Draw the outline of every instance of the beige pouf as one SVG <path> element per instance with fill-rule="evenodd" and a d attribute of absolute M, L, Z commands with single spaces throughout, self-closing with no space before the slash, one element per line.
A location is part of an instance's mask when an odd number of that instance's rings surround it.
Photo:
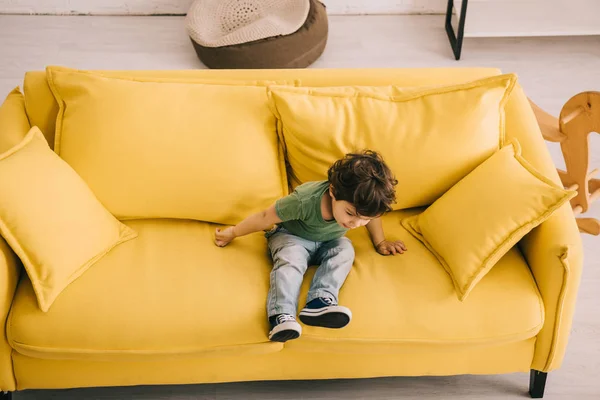
<path fill-rule="evenodd" d="M 209 68 L 230 69 L 277 68 L 303 68 L 313 63 L 322 53 L 326 45 L 328 32 L 328 24 L 325 6 L 317 0 L 197 0 L 192 6 L 186 20 L 188 32 L 200 60 Z"/>

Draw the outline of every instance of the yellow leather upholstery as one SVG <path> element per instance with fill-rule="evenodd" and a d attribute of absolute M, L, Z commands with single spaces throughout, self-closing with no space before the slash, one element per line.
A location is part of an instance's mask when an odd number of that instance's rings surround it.
<path fill-rule="evenodd" d="M 433 253 L 452 278 L 458 296 L 461 301 L 467 297 L 472 289 L 521 238 L 552 215 L 559 208 L 576 195 L 576 191 L 568 191 L 542 175 L 522 158 L 519 144 L 514 138 L 512 143 L 499 150 L 453 187 L 421 214 L 403 220 L 402 224 Z"/>
<path fill-rule="evenodd" d="M 4 324 L 7 320 L 22 268 L 21 262 L 2 237 L 0 237 L 0 321 Z M 0 338 L 0 390 L 5 391 L 10 391 L 15 390 L 16 384 L 11 356 L 13 351 L 7 339 L 6 329 L 3 329 Z"/>
<path fill-rule="evenodd" d="M 41 311 L 47 311 L 61 291 L 119 243 L 135 238 L 136 233 L 118 220 L 103 207 L 86 184 L 72 169 L 49 148 L 42 134 L 37 127 L 33 127 L 20 144 L 0 155 L 0 180 L 6 193 L 0 199 L 0 232 L 21 260 L 33 284 Z"/>
<path fill-rule="evenodd" d="M 266 241 L 259 233 L 244 237 L 221 250 L 211 242 L 214 226 L 201 222 L 166 220 L 142 220 L 127 222 L 139 235 L 137 239 L 120 245 L 65 290 L 46 315 L 37 311 L 30 283 L 27 279 L 19 286 L 8 327 L 10 342 L 19 353 L 38 358 L 69 358 L 103 361 L 137 360 L 200 355 L 241 355 L 280 351 L 283 345 L 268 342 L 265 305 L 271 264 L 265 250 Z M 543 307 L 529 269 L 516 248 L 510 251 L 473 291 L 469 299 L 462 304 L 457 300 L 450 278 L 428 250 L 401 227 L 400 220 L 407 213 L 400 211 L 384 216 L 384 224 L 389 237 L 405 240 L 410 250 L 401 257 L 384 257 L 375 252 L 364 228 L 347 235 L 355 243 L 356 262 L 340 294 L 340 301 L 353 310 L 353 322 L 341 331 L 306 326 L 300 340 L 285 345 L 293 349 L 323 348 L 335 352 L 399 352 L 418 346 L 468 347 L 497 345 L 532 338 L 543 324 Z M 305 278 L 301 306 L 314 272 L 312 267 Z"/>
<path fill-rule="evenodd" d="M 36 311 L 34 297 L 29 279 L 24 279 L 16 294 L 8 327 L 9 340 L 19 352 L 41 358 L 116 359 L 143 357 L 167 357 L 171 355 L 257 352 L 281 350 L 281 344 L 269 342 L 266 335 L 267 325 L 265 306 L 270 267 L 265 248 L 265 240 L 259 233 L 242 238 L 233 246 L 219 249 L 212 241 L 214 226 L 198 221 L 157 220 L 128 220 L 128 225 L 138 233 L 137 239 L 119 245 L 65 290 L 46 314 Z"/>
<path fill-rule="evenodd" d="M 327 70 L 194 70 L 168 71 L 94 71 L 108 77 L 120 77 L 146 79 L 195 80 L 209 80 L 218 84 L 225 80 L 233 80 L 242 82 L 271 80 L 280 83 L 283 79 L 289 84 L 308 86 L 344 86 L 351 85 L 374 86 L 387 86 L 392 85 L 405 86 L 426 86 L 457 83 L 465 82 L 499 74 L 500 70 L 493 68 L 417 68 L 413 69 L 394 69 L 372 70 L 355 69 Z M 23 87 L 27 112 L 32 126 L 38 126 L 46 137 L 51 147 L 54 145 L 55 125 L 59 109 L 58 105 L 50 89 L 45 72 L 41 71 L 31 71 L 26 73 Z"/>
<path fill-rule="evenodd" d="M 544 318 L 543 304 L 530 273 L 520 253 L 515 248 L 499 261 L 497 269 L 490 272 L 471 293 L 471 297 L 462 303 L 457 299 L 451 279 L 434 257 L 422 244 L 401 227 L 400 221 L 418 210 L 392 212 L 382 218 L 386 236 L 392 240 L 403 240 L 409 250 L 400 257 L 384 257 L 375 252 L 365 229 L 350 231 L 347 236 L 352 240 L 356 253 L 354 266 L 340 293 L 340 303 L 349 307 L 353 312 L 353 320 L 345 329 L 334 330 L 312 327 L 304 327 L 302 339 L 288 343 L 285 348 L 307 350 L 311 348 L 337 352 L 391 352 L 420 347 L 469 347 L 475 345 L 493 345 L 527 339 L 536 335 L 542 326 Z M 303 304 L 314 269 L 309 269 L 302 291 L 300 304 Z M 512 287 L 511 293 L 506 292 L 507 285 Z M 366 350 L 364 344 L 370 344 Z"/>
<path fill-rule="evenodd" d="M 544 326 L 537 337 L 532 368 L 541 371 L 550 371 L 560 367 L 565 354 L 575 308 L 576 298 L 581 276 L 583 261 L 583 250 L 579 231 L 570 204 L 566 203 L 555 214 L 523 238 L 519 244 L 525 258 L 533 274 L 544 302 L 546 316 Z M 528 100 L 523 90 L 519 88 L 514 93 L 506 107 L 507 140 L 517 138 L 521 146 L 523 156 L 535 169 L 560 185 L 560 180 L 554 164 L 551 158 Z"/>
<path fill-rule="evenodd" d="M 398 89 L 398 93 L 387 95 L 359 89 L 342 91 L 340 87 L 326 88 L 270 86 L 268 90 L 271 107 L 278 120 L 279 131 L 289 165 L 288 170 L 293 186 L 310 181 L 326 180 L 328 167 L 348 153 L 369 149 L 380 153 L 400 183 L 393 210 L 429 205 L 495 152 L 504 143 L 504 106 L 516 82 L 515 74 L 506 74 L 460 84 L 409 90 Z"/>
<path fill-rule="evenodd" d="M 163 79 L 147 80 L 105 77 L 99 74 L 49 67 L 47 71 L 52 90 L 60 104 L 54 150 L 84 179 L 96 196 L 110 212 L 120 219 L 167 218 L 192 219 L 221 224 L 236 224 L 251 214 L 264 210 L 288 192 L 283 156 L 278 142 L 275 117 L 270 111 L 264 85 L 205 84 L 194 80 L 177 82 Z"/>
<path fill-rule="evenodd" d="M 212 244 L 198 244 L 211 236 L 208 225 L 183 221 L 133 221 L 141 237 L 161 238 L 163 251 L 172 257 L 151 256 L 159 251 L 146 247 L 124 254 L 139 239 L 123 244 L 122 255 L 109 256 L 66 289 L 43 321 L 27 278 L 22 281 L 12 309 L 12 325 L 8 327 L 14 348 L 13 365 L 19 388 L 66 387 L 234 381 L 242 380 L 347 378 L 397 375 L 505 373 L 533 368 L 546 371 L 559 367 L 565 352 L 582 266 L 581 243 L 571 209 L 567 204 L 521 240 L 519 247 L 533 274 L 543 301 L 542 309 L 532 278 L 518 249 L 512 249 L 488 275 L 483 278 L 460 309 L 449 277 L 416 240 L 398 226 L 403 211 L 385 217 L 385 229 L 406 241 L 410 251 L 399 259 L 384 258 L 373 252 L 363 230 L 351 233 L 359 255 L 340 300 L 355 309 L 355 318 L 345 330 L 324 333 L 318 328 L 305 327 L 303 338 L 280 347 L 266 343 L 265 299 L 270 265 L 265 256 L 264 239 L 259 233 L 236 242 L 238 250 L 219 249 L 218 261 L 179 265 L 176 261 L 213 253 Z M 497 69 L 434 69 L 334 70 L 285 70 L 103 71 L 107 76 L 144 78 L 228 80 L 289 80 L 297 86 L 390 86 L 413 87 L 460 83 L 499 74 Z M 558 179 L 524 92 L 517 84 L 506 106 L 506 137 L 520 140 L 523 157 L 542 173 L 558 183 Z M 25 104 L 31 124 L 40 126 L 49 142 L 54 143 L 54 123 L 58 110 L 43 72 L 29 72 L 24 82 Z M 200 301 L 196 290 L 215 295 L 208 301 L 219 310 L 242 309 L 243 331 L 235 331 L 238 321 L 221 322 L 227 329 L 221 338 L 208 321 L 218 313 Z M 364 292 L 395 300 L 386 310 L 366 313 Z M 169 228 L 153 229 L 153 224 L 176 226 L 197 239 L 193 245 Z M 100 334 L 73 323 L 83 316 L 85 324 L 111 323 Z M 515 298 L 499 289 L 507 279 L 518 288 Z M 407 322 L 405 326 L 383 320 L 387 310 Z M 484 315 L 480 308 L 493 296 L 504 299 L 489 304 L 493 312 Z M 433 303 L 437 308 L 430 319 L 439 319 L 437 324 L 422 315 Z M 184 346 L 176 347 L 163 336 L 172 334 Z M 10 351 L 0 346 L 0 360 L 10 360 Z M 119 310 L 120 319 L 109 319 L 107 310 Z M 116 257 L 122 257 L 127 267 L 118 271 Z M 382 331 L 365 328 L 368 323 L 382 324 Z M 503 327 L 488 316 L 494 313 L 500 314 Z M 508 304 L 517 312 L 507 323 Z M 3 295 L 12 297 L 10 285 L 2 286 Z M 179 297 L 176 309 L 164 298 Z M 237 277 L 235 292 L 226 278 Z M 411 341 L 417 334 L 426 338 L 424 342 Z M 465 319 L 463 328 L 450 317 Z M 101 291 L 102 285 L 114 287 L 114 291 Z M 367 343 L 355 339 L 365 334 Z M 59 323 L 70 320 L 69 327 Z M 134 323 L 146 330 L 134 329 Z"/>
<path fill-rule="evenodd" d="M 17 87 L 10 92 L 0 107 L 0 154 L 4 153 L 20 143 L 30 129 L 29 121 L 25 109 L 24 97 L 19 88 Z"/>
<path fill-rule="evenodd" d="M 424 349 L 413 348 L 401 353 L 336 353 L 317 351 L 296 351 L 289 349 L 280 352 L 257 355 L 240 355 L 229 357 L 208 357 L 202 356 L 140 361 L 120 361 L 58 360 L 27 357 L 16 352 L 13 357 L 15 372 L 18 377 L 18 389 L 140 385 L 141 380 L 146 384 L 176 384 L 303 379 L 367 378 L 389 376 L 451 375 L 458 374 L 497 374 L 529 371 L 535 338 L 489 347 L 475 346 L 457 349 L 428 348 Z"/>
<path fill-rule="evenodd" d="M 8 95 L 0 107 L 0 154 L 10 149 L 19 143 L 26 135 L 30 128 L 25 108 L 23 95 L 18 88 L 14 88 Z M 0 321 L 5 322 L 7 318 L 22 268 L 22 264 L 3 237 L 0 236 Z M 11 356 L 12 350 L 6 338 L 6 330 L 3 330 L 0 340 L 0 390 L 7 391 L 15 390 L 16 386 Z"/>

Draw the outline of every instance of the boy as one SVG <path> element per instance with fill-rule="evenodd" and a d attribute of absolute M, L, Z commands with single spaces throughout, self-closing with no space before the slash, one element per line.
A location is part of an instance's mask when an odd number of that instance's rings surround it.
<path fill-rule="evenodd" d="M 265 234 L 274 265 L 271 273 L 267 307 L 271 328 L 269 340 L 281 342 L 298 338 L 301 333 L 301 327 L 296 320 L 297 302 L 304 275 L 309 265 L 319 265 L 312 282 L 305 307 L 300 313 L 300 320 L 307 325 L 335 328 L 342 328 L 350 322 L 352 315 L 350 309 L 337 305 L 338 293 L 353 265 L 354 251 L 351 241 L 344 236 L 349 229 L 366 226 L 374 246 L 381 255 L 401 254 L 407 249 L 401 241 L 390 242 L 385 239 L 380 219 L 380 215 L 392 210 L 391 204 L 395 202 L 395 186 L 397 182 L 379 154 L 373 151 L 367 150 L 357 154 L 348 154 L 329 168 L 327 181 L 308 182 L 297 187 L 293 193 L 279 200 L 266 210 L 248 217 L 236 226 L 216 230 L 215 242 L 220 248 L 230 243 L 234 238 L 277 226 Z"/>

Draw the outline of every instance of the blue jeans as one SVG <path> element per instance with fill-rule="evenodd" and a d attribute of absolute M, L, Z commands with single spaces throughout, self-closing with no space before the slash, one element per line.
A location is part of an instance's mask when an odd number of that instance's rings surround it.
<path fill-rule="evenodd" d="M 350 240 L 346 237 L 324 242 L 316 242 L 307 240 L 289 233 L 288 231 L 281 227 L 277 227 L 274 231 L 267 232 L 268 245 L 274 265 L 270 277 L 270 287 L 268 295 L 267 308 L 269 317 L 283 313 L 295 316 L 298 308 L 297 304 L 303 277 L 309 265 L 319 265 L 311 284 L 307 299 L 307 303 L 318 297 L 329 297 L 337 302 L 339 291 L 351 269 L 354 259 L 354 249 Z"/>

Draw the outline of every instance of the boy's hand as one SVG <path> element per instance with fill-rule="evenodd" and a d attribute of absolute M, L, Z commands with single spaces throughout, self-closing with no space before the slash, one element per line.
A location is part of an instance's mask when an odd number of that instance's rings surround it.
<path fill-rule="evenodd" d="M 236 236 L 233 227 L 229 227 L 224 229 L 217 228 L 215 234 L 215 244 L 220 247 L 223 247 L 230 243 Z"/>
<path fill-rule="evenodd" d="M 385 240 L 376 245 L 376 249 L 379 254 L 386 255 L 390 255 L 403 254 L 407 249 L 402 241 L 395 241 L 393 242 Z"/>

